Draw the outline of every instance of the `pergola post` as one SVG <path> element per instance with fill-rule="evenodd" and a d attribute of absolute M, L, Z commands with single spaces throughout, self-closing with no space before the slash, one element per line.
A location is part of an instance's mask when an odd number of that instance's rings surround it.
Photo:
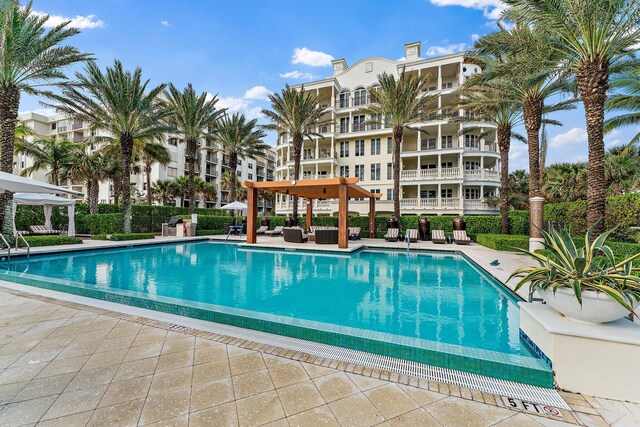
<path fill-rule="evenodd" d="M 253 244 L 257 242 L 256 226 L 257 224 L 257 198 L 258 200 L 257 192 L 257 188 L 252 187 L 248 187 L 247 190 L 247 244 Z"/>
<path fill-rule="evenodd" d="M 375 198 L 370 196 L 369 201 L 369 238 L 375 238 Z"/>
<path fill-rule="evenodd" d="M 306 208 L 306 230 L 309 230 L 312 225 L 312 221 L 313 209 L 312 204 L 313 200 L 308 198 L 308 202 Z"/>
<path fill-rule="evenodd" d="M 338 231 L 338 248 L 348 248 L 348 186 L 344 184 L 339 184 L 339 192 Z"/>

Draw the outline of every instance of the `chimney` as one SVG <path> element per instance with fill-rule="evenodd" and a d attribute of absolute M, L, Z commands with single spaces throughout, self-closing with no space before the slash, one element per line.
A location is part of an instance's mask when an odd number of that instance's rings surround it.
<path fill-rule="evenodd" d="M 416 60 L 420 58 L 420 54 L 421 42 L 420 41 L 416 42 L 407 44 L 404 45 L 405 57 L 407 61 L 411 61 Z"/>

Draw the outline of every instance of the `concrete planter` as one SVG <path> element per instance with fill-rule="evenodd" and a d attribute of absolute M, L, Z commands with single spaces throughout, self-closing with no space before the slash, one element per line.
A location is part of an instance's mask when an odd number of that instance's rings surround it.
<path fill-rule="evenodd" d="M 591 291 L 583 291 L 582 296 L 582 307 L 579 303 L 573 290 L 569 288 L 558 288 L 554 296 L 553 290 L 538 291 L 549 306 L 565 316 L 574 320 L 593 323 L 603 323 L 618 320 L 628 315 L 628 311 L 609 296 L 601 292 Z M 635 303 L 634 309 L 638 307 L 640 303 Z"/>

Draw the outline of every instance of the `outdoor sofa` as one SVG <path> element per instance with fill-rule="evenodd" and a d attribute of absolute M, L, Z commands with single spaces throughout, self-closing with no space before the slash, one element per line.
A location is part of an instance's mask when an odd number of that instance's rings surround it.
<path fill-rule="evenodd" d="M 296 243 L 306 243 L 308 240 L 307 235 L 303 233 L 302 229 L 298 227 L 287 227 L 283 229 L 283 238 L 285 242 Z"/>

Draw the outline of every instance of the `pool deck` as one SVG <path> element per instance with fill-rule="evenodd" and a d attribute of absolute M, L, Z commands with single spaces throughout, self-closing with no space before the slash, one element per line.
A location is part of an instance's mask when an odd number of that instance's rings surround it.
<path fill-rule="evenodd" d="M 0 425 L 15 426 L 155 425 L 198 426 L 210 425 L 271 426 L 355 425 L 422 425 L 426 426 L 489 425 L 511 426 L 609 425 L 620 426 L 640 425 L 640 405 L 560 392 L 573 411 L 562 410 L 563 421 L 512 409 L 497 395 L 317 357 L 193 328 L 178 327 L 174 324 L 120 311 L 81 304 L 66 296 L 62 299 L 32 293 L 28 286 L 6 287 L 0 281 Z M 411 245 L 412 249 L 445 250 L 462 252 L 502 282 L 514 267 L 527 265 L 528 259 L 519 255 L 494 251 L 480 246 L 435 245 L 423 242 Z M 169 243 L 193 239 L 157 238 L 151 241 L 125 242 L 88 241 L 71 249 L 93 249 L 165 242 Z M 259 238 L 257 246 L 287 248 L 332 250 L 332 245 L 289 244 L 276 237 Z M 351 251 L 363 246 L 406 249 L 406 244 L 363 239 L 349 243 Z M 32 254 L 59 252 L 58 248 L 33 248 Z M 488 265 L 494 259 L 501 261 L 498 267 Z"/>

